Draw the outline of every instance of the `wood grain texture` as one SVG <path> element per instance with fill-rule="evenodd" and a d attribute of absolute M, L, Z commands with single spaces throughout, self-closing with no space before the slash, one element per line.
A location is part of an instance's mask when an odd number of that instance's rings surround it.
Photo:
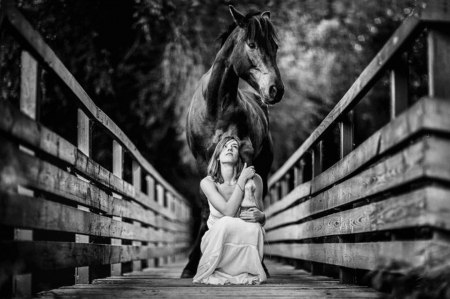
<path fill-rule="evenodd" d="M 285 209 L 296 202 L 298 200 L 306 197 L 310 195 L 310 190 L 311 184 L 309 181 L 298 186 L 293 190 L 284 198 L 281 200 L 276 202 L 265 209 L 264 212 L 266 215 L 266 217 L 268 217 L 275 213 L 276 213 Z"/>
<path fill-rule="evenodd" d="M 0 267 L 1 275 L 9 274 L 26 273 L 37 270 L 46 270 L 76 267 L 121 263 L 136 260 L 143 260 L 151 258 L 172 255 L 179 252 L 183 252 L 188 250 L 187 246 L 177 247 L 167 247 L 133 246 L 128 245 L 116 246 L 100 244 L 89 244 L 65 242 L 35 241 L 0 241 L 0 251 L 3 253 L 0 256 Z"/>
<path fill-rule="evenodd" d="M 386 200 L 345 211 L 336 213 L 323 217 L 299 224 L 291 225 L 272 230 L 266 233 L 265 241 L 269 242 L 291 240 L 299 240 L 334 235 L 341 235 L 371 232 L 396 229 L 420 227 L 424 226 L 446 230 L 450 230 L 450 191 L 439 187 L 428 187 L 412 192 L 390 198 Z"/>
<path fill-rule="evenodd" d="M 110 215 L 130 218 L 144 223 L 148 225 L 159 227 L 175 231 L 185 231 L 189 229 L 189 226 L 178 222 L 169 221 L 162 217 L 157 222 L 154 213 L 138 204 L 114 197 L 95 186 L 63 170 L 40 159 L 19 151 L 12 143 L 0 137 L 0 141 L 2 144 L 0 151 L 5 162 L 0 172 L 4 178 L 8 178 L 8 180 L 1 180 L 1 190 L 5 191 L 13 188 L 18 184 L 44 191 L 69 199 L 75 202 L 98 210 Z"/>
<path fill-rule="evenodd" d="M 68 88 L 74 95 L 77 103 L 83 110 L 89 118 L 105 129 L 117 140 L 132 154 L 142 167 L 167 189 L 178 197 L 183 199 L 185 203 L 190 206 L 190 203 L 170 185 L 142 155 L 131 141 L 117 125 L 98 107 L 94 103 L 89 96 L 64 65 L 54 52 L 45 42 L 40 33 L 33 29 L 32 27 L 19 11 L 14 6 L 5 6 L 5 16 L 13 27 L 22 38 L 25 43 L 39 56 L 36 60 L 42 61 L 44 66 L 52 71 Z"/>
<path fill-rule="evenodd" d="M 318 213 L 350 203 L 368 196 L 372 196 L 409 183 L 418 179 L 436 179 L 450 182 L 450 164 L 446 163 L 442 163 L 442 161 L 450 161 L 450 140 L 434 137 L 423 139 L 404 150 L 380 162 L 372 167 L 349 179 L 325 191 L 298 205 L 291 208 L 293 211 L 286 210 L 267 220 L 266 227 L 267 229 L 275 227 L 284 223 L 295 222 Z"/>
<path fill-rule="evenodd" d="M 264 251 L 266 256 L 276 256 L 306 260 L 352 268 L 372 270 L 384 261 L 393 259 L 406 262 L 414 266 L 419 266 L 428 263 L 433 264 L 446 261 L 450 258 L 450 248 L 448 243 L 432 241 L 405 241 L 401 242 L 383 242 L 361 243 L 336 243 L 314 244 L 285 244 L 281 243 L 265 246 Z"/>
<path fill-rule="evenodd" d="M 358 147 L 341 160 L 318 176 L 311 180 L 311 194 L 317 193 L 343 179 L 349 176 L 369 163 L 374 159 L 384 154 L 393 148 L 422 132 L 435 132 L 448 134 L 450 131 L 450 101 L 444 101 L 440 99 L 432 98 L 424 98 L 393 120 L 388 124 L 376 132 Z M 267 209 L 271 215 L 285 208 L 283 199 Z"/>
<path fill-rule="evenodd" d="M 110 237 L 114 238 L 150 242 L 188 242 L 190 239 L 190 234 L 186 232 L 174 232 L 158 230 L 148 227 L 135 226 L 129 223 L 114 220 L 114 219 L 54 202 L 47 201 L 43 199 L 30 197 L 21 195 L 1 193 L 0 210 L 1 219 L 0 223 L 7 226 L 13 226 L 21 228 L 27 228 L 68 232 L 93 236 Z"/>
<path fill-rule="evenodd" d="M 91 159 L 73 145 L 64 139 L 20 112 L 6 101 L 0 101 L 0 130 L 7 134 L 9 134 L 35 149 L 50 155 L 54 156 L 73 167 L 76 171 L 88 177 L 107 188 L 121 195 L 139 202 L 156 212 L 162 214 L 166 218 L 178 221 L 179 219 L 171 212 L 158 204 L 148 196 L 141 192 L 136 190 L 133 186 L 107 170 Z"/>
<path fill-rule="evenodd" d="M 372 86 L 384 71 L 391 60 L 399 51 L 403 45 L 413 38 L 420 28 L 420 19 L 414 15 L 410 15 L 401 25 L 365 69 L 343 97 L 332 110 L 316 129 L 300 147 L 285 163 L 275 174 L 271 176 L 268 183 L 270 188 L 273 184 L 282 178 L 304 154 L 314 146 L 329 127 L 342 115 L 350 111 Z"/>
<path fill-rule="evenodd" d="M 306 272 L 287 265 L 276 263 L 272 260 L 266 258 L 265 263 L 271 275 L 265 284 L 253 286 L 249 285 L 245 286 L 228 285 L 222 286 L 215 286 L 192 283 L 192 279 L 179 279 L 186 262 L 185 260 L 155 268 L 148 268 L 141 272 L 135 272 L 119 277 L 111 277 L 95 280 L 91 285 L 77 286 L 67 286 L 39 294 L 41 298 L 150 298 L 217 298 L 221 297 L 234 298 L 377 298 L 380 294 L 372 289 L 361 286 L 341 285 L 337 280 L 321 276 L 311 276 Z"/>

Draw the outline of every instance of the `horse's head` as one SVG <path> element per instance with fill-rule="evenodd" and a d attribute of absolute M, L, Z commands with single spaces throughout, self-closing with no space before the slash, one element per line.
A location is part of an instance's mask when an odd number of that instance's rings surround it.
<path fill-rule="evenodd" d="M 280 101 L 284 94 L 284 87 L 276 61 L 276 56 L 278 47 L 276 34 L 270 18 L 270 12 L 254 13 L 244 16 L 240 13 L 231 5 L 230 10 L 235 23 L 235 28 L 229 38 L 234 44 L 233 50 L 229 62 L 238 76 L 244 80 L 257 91 L 259 92 L 262 100 L 267 104 L 274 104 Z"/>

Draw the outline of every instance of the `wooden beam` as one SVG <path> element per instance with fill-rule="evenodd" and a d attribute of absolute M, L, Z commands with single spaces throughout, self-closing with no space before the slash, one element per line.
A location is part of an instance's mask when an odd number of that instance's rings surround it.
<path fill-rule="evenodd" d="M 346 204 L 352 203 L 363 198 L 391 190 L 391 189 L 403 186 L 420 179 L 430 179 L 439 180 L 445 182 L 450 182 L 450 164 L 442 163 L 439 161 L 450 161 L 450 140 L 437 138 L 423 139 L 423 140 L 396 154 L 351 178 L 311 198 L 311 199 L 291 208 L 290 210 L 284 211 L 269 219 L 266 224 L 267 229 L 276 226 L 291 222 L 296 222 L 319 213 L 336 208 Z"/>
<path fill-rule="evenodd" d="M 448 24 L 430 26 L 428 34 L 428 69 L 429 95 L 433 97 L 448 99 L 450 98 L 450 80 L 449 82 L 450 74 L 450 35 L 448 32 Z"/>
<path fill-rule="evenodd" d="M 379 77 L 383 75 L 386 67 L 407 42 L 413 39 L 416 34 L 420 32 L 421 26 L 420 19 L 415 15 L 410 15 L 394 33 L 365 69 L 343 97 L 316 129 L 291 157 L 278 169 L 276 173 L 269 178 L 268 186 L 271 186 L 283 176 L 302 157 L 310 150 L 337 119 L 349 111 L 359 102 L 375 83 Z"/>
<path fill-rule="evenodd" d="M 23 38 L 23 42 L 34 51 L 39 56 L 39 60 L 43 62 L 44 66 L 55 74 L 74 96 L 74 99 L 86 115 L 98 125 L 106 129 L 109 134 L 129 151 L 134 158 L 138 161 L 141 166 L 168 190 L 185 200 L 156 170 L 142 155 L 131 141 L 117 125 L 98 107 L 94 103 L 85 91 L 68 70 L 50 47 L 46 43 L 44 39 L 31 25 L 17 9 L 13 6 L 9 6 L 5 8 L 5 16 L 19 35 Z M 188 206 L 190 206 L 189 202 L 185 201 Z"/>
<path fill-rule="evenodd" d="M 395 196 L 385 200 L 344 211 L 335 213 L 302 223 L 288 225 L 293 219 L 297 220 L 297 216 L 277 224 L 279 225 L 287 225 L 277 229 L 273 229 L 267 232 L 265 237 L 265 241 L 270 242 L 275 242 L 295 240 L 302 240 L 337 235 L 344 238 L 348 235 L 408 228 L 425 227 L 430 227 L 443 230 L 450 230 L 450 200 L 450 192 L 446 189 L 435 187 L 426 187 L 426 188 L 407 193 L 399 196 Z"/>
<path fill-rule="evenodd" d="M 151 227 L 137 227 L 130 223 L 118 221 L 108 217 L 92 213 L 87 210 L 80 209 L 49 201 L 39 198 L 34 198 L 22 195 L 10 195 L 1 193 L 2 199 L 0 203 L 2 219 L 0 219 L 0 223 L 7 226 L 13 226 L 36 229 L 57 231 L 83 234 L 83 236 L 96 236 L 148 242 L 176 242 L 188 240 L 189 232 L 183 231 L 165 231 L 163 235 L 155 229 Z"/>
<path fill-rule="evenodd" d="M 392 71 L 391 69 L 390 76 L 391 97 L 390 106 L 390 116 L 391 120 L 407 109 L 409 105 L 408 85 L 409 77 L 409 68 L 407 60 L 407 52 L 398 55 L 398 58 L 394 61 Z"/>
<path fill-rule="evenodd" d="M 314 178 L 320 174 L 323 170 L 323 143 L 324 142 L 320 141 L 319 142 L 314 148 L 312 152 L 312 166 L 313 172 L 312 177 Z"/>
<path fill-rule="evenodd" d="M 38 270 L 47 270 L 77 267 L 81 267 L 89 265 L 103 265 L 145 259 L 151 257 L 162 257 L 172 255 L 176 252 L 181 252 L 188 251 L 189 247 L 185 246 L 181 247 L 161 248 L 150 246 L 142 246 L 138 247 L 129 245 L 115 246 L 100 244 L 93 244 L 66 242 L 42 241 L 8 241 L 0 240 L 0 251 L 3 253 L 0 256 L 1 273 L 11 273 L 16 274 L 27 273 Z"/>
<path fill-rule="evenodd" d="M 432 241 L 398 241 L 394 242 L 347 243 L 304 244 L 287 244 L 279 243 L 264 247 L 265 256 L 272 255 L 283 257 L 299 259 L 358 269 L 374 270 L 384 260 L 396 260 L 400 262 L 405 262 L 412 266 L 419 266 L 432 264 L 445 263 L 450 257 L 450 251 L 449 244 Z"/>
<path fill-rule="evenodd" d="M 340 136 L 340 159 L 342 159 L 346 156 L 353 150 L 354 144 L 354 132 L 353 115 L 353 111 L 350 111 L 348 114 L 343 117 L 342 121 L 339 122 Z"/>
<path fill-rule="evenodd" d="M 38 117 L 39 108 L 38 97 L 38 63 L 28 51 L 21 51 L 21 67 L 20 90 L 20 111 L 35 121 Z M 12 277 L 13 283 L 13 293 L 14 297 L 30 297 L 32 292 L 32 274 L 24 274 L 22 275 L 17 275 Z M 33 230 L 20 229 L 14 229 L 14 240 L 22 240 L 29 241 L 33 240 Z M 19 184 L 17 192 L 24 195 L 34 196 L 34 191 Z M 22 145 L 20 145 L 19 149 L 33 156 L 35 153 Z"/>

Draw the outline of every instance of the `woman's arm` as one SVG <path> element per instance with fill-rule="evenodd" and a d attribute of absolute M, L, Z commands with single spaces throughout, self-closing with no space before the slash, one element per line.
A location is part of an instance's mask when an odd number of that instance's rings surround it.
<path fill-rule="evenodd" d="M 208 176 L 201 181 L 200 186 L 202 190 L 215 209 L 216 209 L 224 215 L 227 216 L 234 216 L 239 208 L 244 195 L 243 186 L 245 186 L 246 181 L 254 176 L 253 167 L 248 167 L 248 168 L 244 166 L 230 199 L 227 202 L 223 197 L 218 191 L 211 177 Z"/>
<path fill-rule="evenodd" d="M 212 178 L 208 176 L 201 181 L 200 186 L 202 190 L 210 202 L 214 207 L 217 210 L 226 216 L 234 216 L 242 201 L 244 192 L 237 186 L 235 188 L 229 200 L 227 202 L 223 197 L 217 190 L 217 189 Z"/>

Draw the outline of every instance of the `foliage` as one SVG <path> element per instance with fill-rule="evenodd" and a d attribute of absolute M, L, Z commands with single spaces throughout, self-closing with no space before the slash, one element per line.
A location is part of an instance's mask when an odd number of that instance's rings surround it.
<path fill-rule="evenodd" d="M 281 40 L 278 62 L 286 88 L 285 99 L 270 109 L 271 129 L 275 144 L 275 159 L 272 170 L 276 170 L 297 149 L 344 94 L 394 30 L 411 11 L 413 1 L 383 0 L 379 1 L 359 0 L 296 0 L 268 1 L 245 0 L 237 2 L 226 0 L 137 0 L 131 1 L 109 0 L 23 0 L 18 2 L 20 8 L 33 25 L 44 37 L 96 104 L 116 122 L 144 155 L 166 179 L 189 198 L 194 201 L 199 188 L 195 162 L 187 147 L 184 135 L 185 114 L 197 81 L 211 65 L 220 46 L 215 40 L 231 21 L 227 5 L 232 4 L 242 12 L 271 10 L 272 18 Z M 43 107 L 42 122 L 73 142 L 76 138 L 75 115 L 65 92 L 51 74 L 43 72 L 42 95 Z M 0 96 L 17 103 L 19 57 L 16 45 L 3 35 L 1 46 L 2 59 Z M 372 91 L 357 112 L 365 130 L 378 125 L 371 110 L 386 111 L 387 107 L 373 106 L 387 95 L 386 83 L 381 89 Z M 111 148 L 110 141 L 99 138 L 96 146 L 103 149 L 95 152 L 94 159 L 105 164 Z M 417 81 L 425 79 L 418 74 Z"/>

